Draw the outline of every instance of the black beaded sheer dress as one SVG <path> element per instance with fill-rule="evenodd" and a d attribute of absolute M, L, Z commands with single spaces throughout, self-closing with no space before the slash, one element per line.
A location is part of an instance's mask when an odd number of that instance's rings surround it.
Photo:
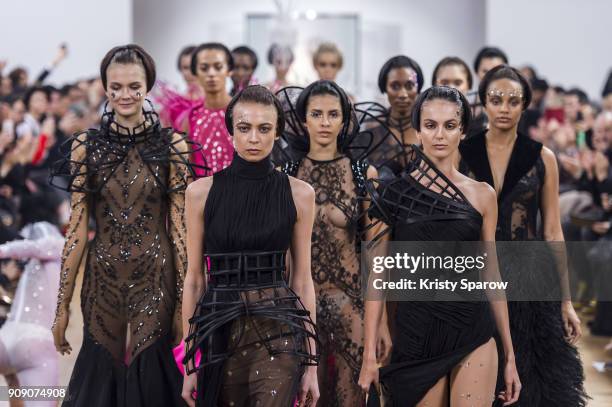
<path fill-rule="evenodd" d="M 511 337 L 515 349 L 517 370 L 523 386 L 517 406 L 562 406 L 573 407 L 586 405 L 586 396 L 583 385 L 585 375 L 577 349 L 566 341 L 561 314 L 561 303 L 556 301 L 508 301 Z M 542 190 L 545 178 L 545 165 L 541 156 L 542 144 L 519 133 L 510 157 L 502 189 L 498 197 L 498 216 L 496 234 L 496 241 L 542 241 L 543 237 L 540 219 L 541 215 Z M 513 277 L 503 278 L 518 281 L 526 287 L 541 287 L 548 280 L 551 288 L 559 284 L 555 261 L 548 250 L 543 250 L 536 244 L 528 254 L 524 251 L 531 246 L 522 245 L 520 253 L 514 253 L 511 246 L 499 253 L 501 276 L 512 271 Z M 465 141 L 460 146 L 461 159 L 460 170 L 471 178 L 488 183 L 494 188 L 494 182 L 487 152 L 485 130 Z M 528 264 L 537 264 L 538 276 L 520 271 L 535 269 Z M 498 389 L 504 385 L 501 368 L 498 377 Z"/>
<path fill-rule="evenodd" d="M 235 154 L 229 167 L 213 175 L 213 181 L 204 208 L 205 247 L 209 276 L 207 290 L 198 303 L 194 315 L 190 320 L 190 333 L 186 340 L 186 360 L 189 372 L 198 369 L 198 385 L 197 406 L 293 406 L 305 365 L 317 363 L 317 357 L 310 352 L 308 338 L 316 338 L 315 326 L 299 298 L 288 285 L 285 257 L 290 245 L 297 216 L 288 175 L 274 169 L 270 157 L 258 162 L 248 162 Z M 202 363 L 198 366 L 194 365 L 198 348 L 202 353 Z"/>
<path fill-rule="evenodd" d="M 349 148 L 356 135 L 350 133 L 359 129 L 351 118 L 338 136 L 341 150 L 348 152 L 329 160 L 315 160 L 306 155 L 309 149 L 309 134 L 295 114 L 295 101 L 303 89 L 298 87 L 290 87 L 282 90 L 277 94 L 285 110 L 286 126 L 283 137 L 295 158 L 284 163 L 280 168 L 283 172 L 306 182 L 314 188 L 316 196 L 315 218 L 312 236 L 312 273 L 315 289 L 317 309 L 317 322 L 320 344 L 321 363 L 318 368 L 320 398 L 318 404 L 333 407 L 351 406 L 360 407 L 365 398 L 357 383 L 362 360 L 364 327 L 364 305 L 361 288 L 360 259 L 361 232 L 363 228 L 365 184 L 368 167 L 368 162 L 356 156 L 364 152 L 365 148 Z"/>
<path fill-rule="evenodd" d="M 486 299 L 482 301 L 398 301 L 390 323 L 394 327 L 392 331 L 393 347 L 390 364 L 380 369 L 380 380 L 387 406 L 415 406 L 440 379 L 449 375 L 465 357 L 492 338 L 495 328 L 489 305 Z M 369 215 L 389 226 L 394 241 L 447 241 L 451 242 L 478 241 L 481 237 L 482 217 L 456 186 L 435 167 L 417 147 L 413 145 L 406 147 L 406 161 L 408 165 L 400 175 L 390 180 L 381 181 L 377 189 L 368 181 L 372 202 Z M 485 394 L 476 383 L 473 389 L 466 389 L 466 401 L 480 405 L 493 402 L 493 394 Z"/>
<path fill-rule="evenodd" d="M 325 161 L 315 160 L 305 157 L 300 161 L 287 163 L 282 170 L 310 184 L 316 191 L 316 212 L 312 238 L 312 272 L 317 302 L 318 327 L 322 362 L 318 369 L 321 398 L 319 402 L 327 406 L 360 406 L 364 396 L 357 384 L 362 358 L 364 329 L 363 325 L 364 307 L 361 286 L 359 249 L 360 243 L 359 237 L 360 223 L 363 219 L 362 210 L 365 179 L 368 165 L 363 161 L 352 161 L 349 157 L 342 155 L 334 159 Z"/>
<path fill-rule="evenodd" d="M 64 401 L 63 406 L 183 406 L 181 395 L 181 375 L 173 359 L 172 342 L 181 333 L 173 332 L 173 325 L 179 327 L 183 278 L 186 266 L 185 227 L 183 215 L 185 186 L 194 174 L 188 159 L 193 150 L 186 138 L 170 129 L 163 129 L 154 113 L 147 112 L 145 122 L 136 129 L 127 129 L 114 122 L 112 114 L 104 115 L 100 130 L 92 129 L 76 135 L 67 142 L 72 146 L 68 157 L 56 164 L 51 182 L 58 177 L 68 177 L 72 211 L 63 255 L 57 317 L 68 311 L 82 257 L 86 254 L 81 298 L 84 326 L 84 336 Z M 87 251 L 90 215 L 95 220 L 96 234 Z"/>

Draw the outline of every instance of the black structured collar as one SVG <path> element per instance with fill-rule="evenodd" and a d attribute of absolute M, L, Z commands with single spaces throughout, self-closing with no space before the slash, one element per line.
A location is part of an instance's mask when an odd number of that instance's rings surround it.
<path fill-rule="evenodd" d="M 526 136 L 519 133 L 516 140 L 508 163 L 508 167 L 505 173 L 503 186 L 498 198 L 499 201 L 503 200 L 506 195 L 514 188 L 519 181 L 535 164 L 541 153 L 542 148 L 542 144 L 531 139 Z M 459 148 L 462 162 L 466 165 L 468 170 L 474 173 L 475 177 L 478 181 L 484 181 L 494 187 L 494 183 L 486 146 L 486 134 L 487 130 L 484 131 L 462 142 Z"/>
<path fill-rule="evenodd" d="M 265 158 L 256 162 L 251 162 L 244 159 L 238 155 L 238 153 L 234 152 L 233 160 L 229 167 L 230 173 L 239 177 L 249 179 L 262 179 L 269 175 L 275 169 L 271 159 L 271 155 L 269 155 Z"/>

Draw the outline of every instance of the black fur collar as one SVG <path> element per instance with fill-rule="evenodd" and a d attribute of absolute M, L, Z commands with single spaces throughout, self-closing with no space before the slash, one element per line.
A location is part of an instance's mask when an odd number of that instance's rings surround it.
<path fill-rule="evenodd" d="M 512 151 L 504 179 L 503 187 L 498 199 L 500 201 L 512 190 L 519 181 L 535 164 L 541 153 L 542 148 L 542 144 L 531 139 L 519 133 Z M 473 172 L 477 180 L 486 182 L 494 187 L 493 177 L 486 149 L 486 130 L 460 143 L 459 147 L 462 163 L 461 168 Z"/>

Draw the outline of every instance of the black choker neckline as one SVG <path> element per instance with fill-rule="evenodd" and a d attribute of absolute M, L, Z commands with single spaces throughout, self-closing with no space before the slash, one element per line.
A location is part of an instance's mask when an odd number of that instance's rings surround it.
<path fill-rule="evenodd" d="M 113 140 L 122 143 L 130 143 L 142 141 L 150 135 L 161 128 L 161 124 L 158 115 L 153 111 L 144 111 L 144 120 L 138 125 L 132 128 L 126 127 L 118 123 L 115 119 L 115 115 L 112 111 L 104 114 L 101 123 L 101 129 Z"/>
<path fill-rule="evenodd" d="M 238 153 L 234 152 L 233 160 L 229 168 L 232 174 L 242 178 L 251 179 L 262 179 L 268 176 L 275 169 L 271 159 L 271 154 L 259 161 L 254 162 L 248 161 L 238 155 Z"/>

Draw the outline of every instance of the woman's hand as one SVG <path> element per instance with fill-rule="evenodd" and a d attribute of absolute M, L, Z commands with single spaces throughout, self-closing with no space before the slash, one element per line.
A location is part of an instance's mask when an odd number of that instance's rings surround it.
<path fill-rule="evenodd" d="M 377 362 L 381 364 L 385 364 L 391 352 L 392 346 L 392 341 L 389 329 L 386 323 L 380 325 L 376 352 L 377 358 Z"/>
<path fill-rule="evenodd" d="M 197 373 L 196 372 L 189 374 L 185 373 L 183 383 L 182 391 L 181 395 L 184 400 L 189 407 L 195 407 L 195 397 L 194 397 L 197 387 Z"/>
<path fill-rule="evenodd" d="M 610 228 L 610 222 L 596 222 L 592 224 L 591 230 L 595 233 L 601 235 L 603 235 L 607 233 Z"/>
<path fill-rule="evenodd" d="M 379 379 L 379 367 L 377 362 L 375 358 L 363 359 L 361 370 L 358 381 L 359 386 L 365 394 L 368 394 L 370 388 L 372 384 L 378 387 Z"/>
<path fill-rule="evenodd" d="M 71 346 L 66 339 L 65 334 L 68 325 L 69 319 L 69 310 L 68 308 L 60 310 L 56 316 L 52 329 L 52 332 L 56 349 L 62 355 L 66 354 L 70 354 L 72 350 Z"/>
<path fill-rule="evenodd" d="M 564 329 L 566 334 L 566 339 L 570 344 L 575 345 L 580 337 L 582 336 L 581 323 L 572 305 L 571 301 L 563 301 L 562 306 L 562 317 L 564 325 Z"/>
<path fill-rule="evenodd" d="M 298 393 L 298 406 L 304 406 L 308 405 L 312 407 L 316 406 L 318 400 L 320 396 L 320 394 L 318 385 L 317 368 L 316 366 L 307 366 L 304 374 L 301 381 L 300 389 Z M 309 399 L 309 404 L 307 404 L 307 396 L 310 395 Z"/>
<path fill-rule="evenodd" d="M 504 372 L 505 390 L 501 391 L 498 398 L 504 401 L 503 405 L 506 406 L 515 403 L 519 398 L 521 387 L 522 387 L 519 376 L 517 371 L 514 357 L 509 357 L 506 361 Z"/>

